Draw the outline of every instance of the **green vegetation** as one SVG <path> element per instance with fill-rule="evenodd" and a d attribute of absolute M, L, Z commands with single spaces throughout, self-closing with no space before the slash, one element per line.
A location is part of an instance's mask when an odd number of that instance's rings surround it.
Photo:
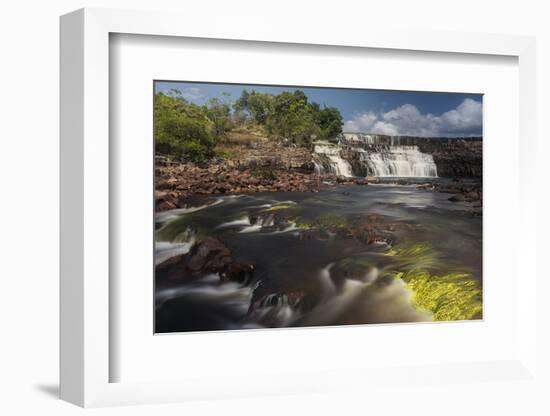
<path fill-rule="evenodd" d="M 342 117 L 338 109 L 331 107 L 322 108 L 318 103 L 310 102 L 303 91 L 299 90 L 292 92 L 283 92 L 277 95 L 255 92 L 249 92 L 245 90 L 235 103 L 234 109 L 246 119 L 253 121 L 258 124 L 266 126 L 268 132 L 275 138 L 287 140 L 294 144 L 303 145 L 310 145 L 313 138 L 329 140 L 334 138 L 342 132 Z"/>
<path fill-rule="evenodd" d="M 206 112 L 206 116 L 213 124 L 213 133 L 218 142 L 226 137 L 226 133 L 232 128 L 231 109 L 229 105 L 216 98 L 209 100 L 208 104 L 202 109 Z"/>
<path fill-rule="evenodd" d="M 252 119 L 258 124 L 265 125 L 269 117 L 273 112 L 274 96 L 270 94 L 259 93 L 255 91 L 249 92 L 244 89 L 240 96 L 234 104 L 235 111 L 244 118 L 250 117 Z"/>
<path fill-rule="evenodd" d="M 206 237 L 211 234 L 211 230 L 215 228 L 219 224 L 219 220 L 217 216 L 212 214 L 207 210 L 198 210 L 200 211 L 190 212 L 164 224 L 160 228 L 155 231 L 155 241 L 166 241 L 178 243 L 188 242 L 192 239 L 195 241 L 201 241 Z"/>
<path fill-rule="evenodd" d="M 276 180 L 277 176 L 275 172 L 271 167 L 262 166 L 258 166 L 251 170 L 251 175 L 259 179 L 270 180 Z"/>
<path fill-rule="evenodd" d="M 235 143 L 247 145 L 261 137 L 265 137 L 289 145 L 310 146 L 314 139 L 333 140 L 342 132 L 342 116 L 336 108 L 322 107 L 318 103 L 310 102 L 303 91 L 283 92 L 277 95 L 244 90 L 236 101 L 230 104 L 227 96 L 212 99 L 202 106 L 188 102 L 177 89 L 168 93 L 156 92 L 154 106 L 154 130 L 157 152 L 173 159 L 202 163 L 214 157 L 226 158 L 231 155 L 223 144 Z"/>
<path fill-rule="evenodd" d="M 400 276 L 407 285 L 413 292 L 413 302 L 417 308 L 428 310 L 432 312 L 434 320 L 441 321 L 482 319 L 482 291 L 478 284 L 470 274 L 466 273 L 452 273 L 445 275 L 433 275 L 427 272 L 412 271 L 404 273 Z"/>
<path fill-rule="evenodd" d="M 292 207 L 293 207 L 293 205 L 287 204 L 279 204 L 281 205 L 276 205 L 270 208 L 269 207 L 269 211 L 279 211 L 288 209 Z"/>
<path fill-rule="evenodd" d="M 300 228 L 309 229 L 315 229 L 330 230 L 334 231 L 339 230 L 346 230 L 348 226 L 347 218 L 343 215 L 333 214 L 323 214 L 313 219 L 310 219 L 299 217 L 296 219 L 296 223 Z"/>
<path fill-rule="evenodd" d="M 395 257 L 400 265 L 398 270 L 393 271 L 393 276 L 403 280 L 413 293 L 413 302 L 416 307 L 427 310 L 433 313 L 433 319 L 439 321 L 482 319 L 482 291 L 479 283 L 470 273 L 462 272 L 453 272 L 445 274 L 438 273 L 438 258 L 437 253 L 430 244 L 422 243 L 412 245 L 389 250 L 386 255 Z"/>
<path fill-rule="evenodd" d="M 160 93 L 155 94 L 154 111 L 154 130 L 156 146 L 156 151 L 177 159 L 186 159 L 195 162 L 201 162 L 214 155 L 215 135 L 214 123 L 208 118 L 204 109 L 185 100 L 177 90 L 171 96 Z"/>

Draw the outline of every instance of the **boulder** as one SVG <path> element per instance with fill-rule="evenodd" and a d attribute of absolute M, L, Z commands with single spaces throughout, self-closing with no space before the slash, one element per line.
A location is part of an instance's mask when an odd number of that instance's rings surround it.
<path fill-rule="evenodd" d="M 454 202 L 461 202 L 465 201 L 465 198 L 463 194 L 456 194 L 449 198 L 448 199 L 449 201 Z"/>
<path fill-rule="evenodd" d="M 477 201 L 481 198 L 480 197 L 479 193 L 474 191 L 469 191 L 471 192 L 467 192 L 464 196 L 466 200 L 471 202 L 473 201 Z"/>
<path fill-rule="evenodd" d="M 164 211 L 168 210 L 175 209 L 178 207 L 174 201 L 168 200 L 166 200 L 162 202 L 157 206 L 157 211 Z"/>
<path fill-rule="evenodd" d="M 248 283 L 252 276 L 254 268 L 252 264 L 235 261 L 230 250 L 224 243 L 217 239 L 212 237 L 207 237 L 206 239 L 194 245 L 188 254 L 175 257 L 167 260 L 156 267 L 156 274 L 157 280 L 186 280 L 201 277 L 208 274 L 218 274 L 221 281 L 235 281 L 241 283 Z"/>
<path fill-rule="evenodd" d="M 366 244 L 380 243 L 384 243 L 388 244 L 394 242 L 396 230 L 400 229 L 401 223 L 390 217 L 379 214 L 373 213 L 366 215 L 362 215 L 355 218 L 350 222 L 349 227 L 350 232 L 353 237 Z"/>

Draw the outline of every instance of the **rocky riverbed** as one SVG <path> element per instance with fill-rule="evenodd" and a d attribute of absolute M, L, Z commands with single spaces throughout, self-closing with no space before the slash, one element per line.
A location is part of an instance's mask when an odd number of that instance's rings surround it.
<path fill-rule="evenodd" d="M 470 212 L 474 215 L 482 215 L 482 184 L 480 180 L 468 178 L 437 179 L 356 177 L 346 177 L 327 174 L 317 175 L 302 167 L 293 169 L 276 167 L 268 159 L 266 164 L 252 167 L 236 166 L 226 162 L 222 162 L 203 167 L 192 164 L 182 164 L 161 162 L 156 165 L 156 177 L 155 204 L 158 212 L 193 206 L 197 197 L 209 195 L 274 192 L 319 192 L 320 190 L 333 188 L 338 185 L 354 185 L 383 184 L 406 185 L 415 184 L 418 189 L 449 194 L 449 202 L 470 202 Z"/>
<path fill-rule="evenodd" d="M 191 164 L 158 163 L 156 169 L 155 206 L 158 212 L 187 206 L 190 198 L 200 195 L 212 195 L 261 192 L 317 192 L 322 189 L 343 183 L 356 184 L 367 184 L 368 180 L 364 178 L 354 178 L 338 177 L 334 175 L 316 175 L 304 168 L 296 169 L 279 168 L 272 164 L 247 167 L 234 166 L 225 162 L 221 162 L 204 167 Z"/>
<path fill-rule="evenodd" d="M 228 155 L 224 158 L 214 159 L 204 164 L 182 163 L 170 161 L 161 156 L 156 157 L 155 176 L 155 205 L 158 212 L 189 206 L 189 200 L 197 196 L 265 192 L 315 192 L 342 184 L 395 183 L 400 184 L 421 183 L 420 188 L 449 194 L 452 202 L 476 202 L 476 207 L 481 212 L 482 191 L 481 184 L 482 162 L 482 143 L 480 138 L 458 139 L 445 139 L 353 134 L 344 134 L 338 144 L 316 145 L 310 148 L 280 143 L 261 137 L 231 137 L 231 142 L 221 149 Z M 392 177 L 382 177 L 368 176 L 374 164 L 380 172 L 394 172 Z M 400 171 L 412 173 L 424 173 L 427 177 L 394 177 Z M 401 148 L 400 152 L 390 152 L 392 148 Z M 383 155 L 387 160 L 377 159 L 378 155 Z M 326 153 L 314 153 L 319 149 Z"/>

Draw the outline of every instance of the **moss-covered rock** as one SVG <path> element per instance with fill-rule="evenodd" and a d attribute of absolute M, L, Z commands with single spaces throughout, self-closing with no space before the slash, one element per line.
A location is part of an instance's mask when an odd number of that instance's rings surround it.
<path fill-rule="evenodd" d="M 443 268 L 442 262 L 436 250 L 429 243 L 419 243 L 413 245 L 392 248 L 385 254 L 395 258 L 399 265 L 397 269 L 392 271 L 395 278 L 402 279 L 406 285 L 413 293 L 412 303 L 418 308 L 432 312 L 434 321 L 444 321 L 481 319 L 483 315 L 482 288 L 478 280 L 470 273 L 457 271 L 449 273 L 438 272 Z"/>

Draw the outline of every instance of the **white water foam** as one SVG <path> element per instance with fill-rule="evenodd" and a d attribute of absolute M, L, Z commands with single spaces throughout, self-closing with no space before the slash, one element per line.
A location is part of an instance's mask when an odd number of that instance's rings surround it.
<path fill-rule="evenodd" d="M 175 243 L 164 241 L 159 241 L 155 243 L 155 265 L 158 265 L 171 258 L 180 255 L 186 254 L 189 252 L 195 241 L 194 236 L 190 241 L 181 243 Z"/>
<path fill-rule="evenodd" d="M 156 215 L 156 222 L 161 223 L 167 222 L 177 218 L 182 215 L 195 212 L 207 208 L 212 207 L 219 204 L 223 202 L 222 198 L 216 200 L 212 203 L 194 207 L 183 208 L 179 208 L 171 210 L 159 212 Z"/>
<path fill-rule="evenodd" d="M 338 176 L 351 177 L 353 176 L 351 164 L 340 156 L 340 148 L 341 147 L 326 143 L 317 143 L 314 147 L 314 153 L 321 155 L 328 159 L 330 166 L 330 173 L 334 174 Z M 315 169 L 316 173 L 319 174 L 324 173 L 324 166 L 314 161 Z"/>
<path fill-rule="evenodd" d="M 360 157 L 362 162 L 366 163 L 370 170 L 375 176 L 386 177 L 437 177 L 437 168 L 431 155 L 420 152 L 417 146 L 389 146 L 377 153 L 364 151 L 359 152 Z"/>
<path fill-rule="evenodd" d="M 362 167 L 361 171 L 366 171 L 369 175 L 381 177 L 420 177 L 429 178 L 438 177 L 437 168 L 432 156 L 421 152 L 417 146 L 407 146 L 393 143 L 399 143 L 398 138 L 392 138 L 391 145 L 379 146 L 374 150 L 367 150 L 359 145 L 372 145 L 377 142 L 376 136 L 362 135 L 360 139 L 355 135 L 349 135 L 345 140 L 345 149 L 340 145 L 322 142 L 315 143 L 314 154 L 319 156 L 313 160 L 316 174 L 330 173 L 339 176 L 354 177 L 352 164 L 342 156 L 344 155 L 353 162 L 355 167 L 358 163 Z"/>

